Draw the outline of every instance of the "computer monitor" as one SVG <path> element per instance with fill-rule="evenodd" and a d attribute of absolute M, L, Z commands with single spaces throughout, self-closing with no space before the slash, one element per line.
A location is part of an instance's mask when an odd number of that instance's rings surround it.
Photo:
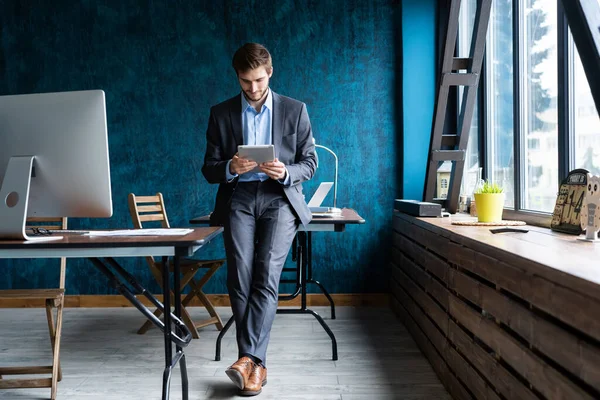
<path fill-rule="evenodd" d="M 111 217 L 112 205 L 108 148 L 105 97 L 103 90 L 81 91 L 0 96 L 0 239 L 42 239 L 26 235 L 25 227 L 26 217 Z"/>

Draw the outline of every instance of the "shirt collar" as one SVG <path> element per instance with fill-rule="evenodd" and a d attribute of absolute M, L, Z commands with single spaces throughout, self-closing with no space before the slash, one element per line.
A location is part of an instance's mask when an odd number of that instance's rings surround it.
<path fill-rule="evenodd" d="M 271 111 L 272 111 L 273 103 L 273 99 L 272 92 L 270 88 L 268 88 L 268 92 L 266 100 L 264 104 L 265 107 Z M 252 107 L 251 106 L 248 102 L 243 92 L 241 94 L 242 108 L 243 112 L 247 111 L 248 107 Z"/>

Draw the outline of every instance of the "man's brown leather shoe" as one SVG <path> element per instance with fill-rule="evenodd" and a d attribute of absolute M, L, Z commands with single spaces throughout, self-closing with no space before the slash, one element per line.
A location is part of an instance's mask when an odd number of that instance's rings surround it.
<path fill-rule="evenodd" d="M 263 386 L 267 385 L 267 371 L 266 367 L 261 366 L 257 364 L 254 364 L 254 367 L 251 372 L 246 385 L 240 393 L 241 395 L 248 396 L 252 396 L 260 394 Z"/>
<path fill-rule="evenodd" d="M 227 375 L 239 389 L 244 389 L 248 382 L 250 376 L 256 364 L 248 356 L 244 356 L 237 361 L 233 364 L 225 371 Z"/>

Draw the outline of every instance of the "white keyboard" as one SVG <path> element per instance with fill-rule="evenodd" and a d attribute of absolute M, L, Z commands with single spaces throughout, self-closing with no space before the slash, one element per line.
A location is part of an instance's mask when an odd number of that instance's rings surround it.
<path fill-rule="evenodd" d="M 65 229 L 61 229 L 59 230 L 48 230 L 50 233 L 55 234 L 85 234 L 89 233 L 89 230 L 85 230 Z"/>

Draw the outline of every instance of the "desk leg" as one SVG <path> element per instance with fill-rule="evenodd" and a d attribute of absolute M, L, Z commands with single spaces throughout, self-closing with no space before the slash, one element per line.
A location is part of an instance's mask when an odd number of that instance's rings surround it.
<path fill-rule="evenodd" d="M 234 322 L 234 316 L 231 316 L 219 334 L 216 343 L 216 348 L 215 361 L 220 361 L 221 359 L 221 343 L 222 339 L 231 326 Z"/>
<path fill-rule="evenodd" d="M 330 304 L 331 310 L 331 319 L 336 319 L 335 309 L 335 305 L 333 300 L 329 293 L 319 281 L 313 279 L 312 260 L 312 232 L 307 232 L 308 237 L 307 242 L 307 264 L 308 272 L 307 283 L 316 284 L 321 290 L 328 300 Z"/>
<path fill-rule="evenodd" d="M 163 282 L 164 304 L 161 303 L 143 287 L 139 284 L 135 278 L 130 274 L 113 259 L 109 257 L 104 262 L 98 258 L 89 258 L 93 265 L 108 278 L 112 286 L 126 298 L 154 324 L 164 332 L 165 346 L 165 369 L 163 375 L 163 400 L 169 400 L 169 388 L 172 369 L 181 361 L 182 386 L 182 400 L 188 400 L 188 389 L 187 372 L 183 350 L 192 340 L 192 334 L 180 318 L 181 306 L 181 298 L 178 292 L 174 295 L 175 307 L 175 313 L 171 313 L 170 307 L 171 303 L 169 278 L 168 257 L 163 257 Z M 164 322 L 159 319 L 136 297 L 136 293 L 143 295 L 158 308 L 163 311 Z M 180 276 L 179 256 L 177 254 L 174 259 L 175 285 L 179 286 Z M 172 342 L 176 343 L 176 353 L 174 359 L 172 355 Z M 110 270 L 109 266 L 116 271 L 120 278 Z M 171 330 L 173 324 L 177 330 L 174 334 Z M 133 288 L 132 291 L 124 282 Z"/>
<path fill-rule="evenodd" d="M 295 294 L 279 296 L 279 300 L 284 301 L 295 299 L 299 294 L 301 297 L 301 305 L 300 309 L 278 309 L 277 314 L 310 314 L 314 316 L 329 336 L 332 342 L 332 358 L 334 361 L 338 360 L 337 343 L 335 336 L 327 324 L 319 314 L 307 307 L 307 283 L 313 283 L 318 285 L 329 300 L 331 307 L 332 319 L 335 319 L 335 312 L 334 303 L 330 295 L 320 283 L 312 278 L 312 259 L 311 234 L 304 232 L 298 232 L 297 237 L 294 241 L 297 245 L 297 250 L 292 254 L 296 256 L 297 272 L 296 289 Z M 234 317 L 232 316 L 221 331 L 218 336 L 216 343 L 216 348 L 215 361 L 221 361 L 221 340 L 234 322 Z M 280 282 L 290 283 L 286 279 Z"/>
<path fill-rule="evenodd" d="M 306 232 L 298 232 L 298 242 L 299 250 L 297 256 L 297 267 L 299 270 L 299 284 L 301 288 L 300 292 L 301 296 L 301 309 L 278 309 L 276 313 L 283 314 L 310 314 L 314 316 L 329 336 L 332 342 L 332 360 L 338 360 L 337 343 L 335 336 L 327 324 L 319 314 L 307 307 L 307 283 L 309 283 L 308 277 L 309 259 L 308 254 L 310 242 L 309 237 Z"/>
<path fill-rule="evenodd" d="M 169 278 L 169 262 L 168 257 L 163 257 L 162 261 L 163 269 L 163 290 L 164 296 L 163 300 L 165 313 L 163 312 L 165 329 L 164 331 L 165 349 L 165 369 L 163 375 L 163 381 L 162 400 L 168 400 L 170 393 L 170 382 L 172 371 L 179 361 L 182 383 L 182 400 L 188 400 L 188 384 L 187 369 L 185 355 L 181 346 L 177 343 L 176 348 L 175 359 L 172 355 L 171 311 L 171 294 Z M 174 288 L 180 288 L 180 257 L 175 254 L 173 262 Z M 174 313 L 178 319 L 181 315 L 181 298 L 179 290 L 173 290 Z M 177 326 L 177 334 L 181 335 L 181 330 Z"/>
<path fill-rule="evenodd" d="M 165 327 L 164 334 L 165 356 L 165 369 L 163 375 L 162 400 L 169 400 L 170 383 L 172 368 L 172 353 L 171 330 L 171 319 L 170 317 L 171 305 L 170 284 L 168 262 L 168 257 L 162 257 L 163 272 L 162 270 L 163 278 L 163 285 L 162 283 L 163 290 L 164 318 L 164 323 Z"/>
<path fill-rule="evenodd" d="M 182 384 L 182 400 L 188 400 L 188 381 L 186 359 L 182 347 L 178 344 L 176 344 L 176 356 L 179 360 L 180 369 Z M 177 255 L 174 256 L 174 288 L 180 288 L 180 279 L 181 275 L 180 268 L 180 257 Z M 181 294 L 180 290 L 174 290 L 174 308 L 175 316 L 180 319 L 181 317 Z M 177 327 L 177 332 L 180 336 L 182 334 L 181 330 Z M 171 365 L 175 366 L 176 362 Z"/>

